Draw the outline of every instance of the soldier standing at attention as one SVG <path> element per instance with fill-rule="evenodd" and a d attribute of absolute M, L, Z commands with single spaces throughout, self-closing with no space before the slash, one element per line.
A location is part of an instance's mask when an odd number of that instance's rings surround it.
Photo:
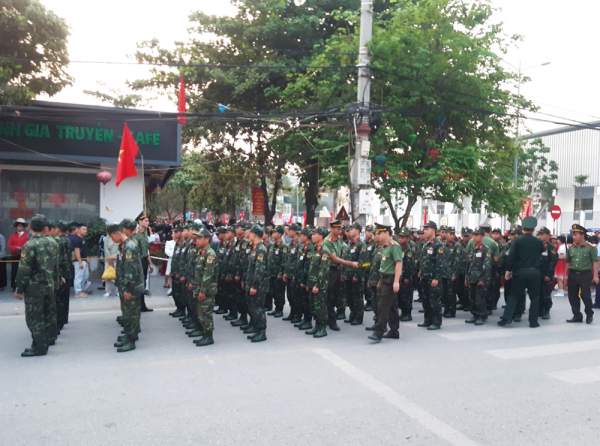
<path fill-rule="evenodd" d="M 191 280 L 194 275 L 196 263 L 198 259 L 198 249 L 195 243 L 193 233 L 198 231 L 205 226 L 195 223 L 190 224 L 191 234 L 190 243 L 186 251 L 185 261 L 182 265 L 183 273 L 183 289 L 185 293 L 189 317 L 189 321 L 183 326 L 188 330 L 184 333 L 190 337 L 198 337 L 202 336 L 202 331 L 198 324 L 198 316 L 196 312 L 197 306 L 194 298 L 192 289 L 190 287 Z"/>
<path fill-rule="evenodd" d="M 205 228 L 193 232 L 194 240 L 198 253 L 194 272 L 190 279 L 189 287 L 191 288 L 197 307 L 196 311 L 199 329 L 202 333 L 202 337 L 194 342 L 197 346 L 205 346 L 214 344 L 213 333 L 214 329 L 213 312 L 218 285 L 218 273 L 217 256 L 210 245 L 212 234 Z"/>
<path fill-rule="evenodd" d="M 343 304 L 341 298 L 341 280 L 339 266 L 347 266 L 356 269 L 359 267 L 358 263 L 345 260 L 341 257 L 342 255 L 343 242 L 340 237 L 342 232 L 342 224 L 339 219 L 330 223 L 331 234 L 324 240 L 324 245 L 330 253 L 331 263 L 328 285 L 327 310 L 328 316 L 328 324 L 331 330 L 336 331 L 340 330 L 337 324 L 337 320 L 338 316 L 336 308 L 341 308 Z"/>
<path fill-rule="evenodd" d="M 546 320 L 550 319 L 550 310 L 552 307 L 552 291 L 554 287 L 554 283 L 553 283 L 556 265 L 558 261 L 558 255 L 556 247 L 550 242 L 551 232 L 547 227 L 541 227 L 538 232 L 538 236 L 544 245 L 544 250 L 541 254 L 540 261 L 540 273 L 541 277 L 540 292 L 540 314 L 542 315 L 542 319 Z"/>
<path fill-rule="evenodd" d="M 346 290 L 347 300 L 350 307 L 350 314 L 348 319 L 343 322 L 353 325 L 362 325 L 364 316 L 364 299 L 363 295 L 364 287 L 364 272 L 362 268 L 357 269 L 349 268 L 345 268 L 343 274 L 344 282 Z M 347 250 L 347 260 L 358 263 L 360 265 L 367 263 L 366 257 L 367 253 L 366 245 L 360 239 L 360 234 L 363 228 L 355 222 L 349 226 L 349 238 Z"/>
<path fill-rule="evenodd" d="M 459 267 L 462 254 L 462 245 L 456 241 L 455 227 L 447 227 L 446 232 L 444 248 L 444 254 L 442 259 L 441 274 L 441 289 L 442 301 L 444 308 L 444 312 L 443 317 L 448 318 L 454 318 L 456 315 L 456 290 L 459 273 Z"/>
<path fill-rule="evenodd" d="M 291 239 L 289 246 L 288 253 L 285 260 L 285 265 L 283 279 L 287 287 L 287 296 L 290 309 L 290 314 L 282 319 L 285 321 L 293 321 L 299 311 L 296 297 L 297 285 L 293 282 L 294 272 L 296 266 L 300 242 L 298 238 L 299 227 L 294 223 L 288 227 L 288 234 Z"/>
<path fill-rule="evenodd" d="M 403 255 L 401 285 L 398 295 L 400 313 L 400 321 L 403 322 L 412 321 L 413 296 L 414 292 L 413 283 L 414 272 L 416 269 L 416 258 L 414 249 L 411 245 L 410 240 L 410 230 L 406 227 L 401 229 L 398 239 Z"/>
<path fill-rule="evenodd" d="M 182 300 L 180 283 L 178 275 L 179 268 L 179 264 L 181 260 L 182 250 L 186 242 L 186 241 L 183 237 L 181 226 L 175 226 L 173 230 L 173 240 L 175 241 L 175 245 L 171 262 L 172 290 L 172 294 L 176 307 L 176 311 L 168 314 L 174 318 L 185 317 L 186 311 L 185 302 Z"/>
<path fill-rule="evenodd" d="M 47 323 L 46 331 L 49 338 L 49 345 L 53 345 L 57 339 L 59 334 L 57 319 L 57 292 L 61 282 L 60 268 L 59 249 L 58 243 L 53 236 L 54 229 L 55 231 L 54 225 L 51 221 L 44 217 L 45 222 L 45 226 L 43 231 L 43 235 L 48 242 L 50 251 L 54 257 L 56 268 L 54 278 L 54 291 L 51 298 L 50 313 L 50 318 Z"/>
<path fill-rule="evenodd" d="M 364 328 L 368 331 L 373 331 L 376 329 L 377 311 L 377 293 L 378 295 L 377 285 L 381 277 L 380 270 L 382 250 L 383 246 L 380 241 L 383 233 L 375 232 L 374 237 L 375 245 L 372 259 L 371 272 L 368 281 L 372 296 L 373 302 L 373 308 L 374 314 L 373 319 L 375 323 L 372 326 Z"/>
<path fill-rule="evenodd" d="M 32 346 L 24 351 L 21 355 L 23 357 L 42 356 L 47 354 L 48 346 L 54 343 L 50 338 L 52 334 L 47 331 L 52 324 L 51 304 L 55 289 L 55 281 L 58 269 L 55 252 L 51 251 L 54 244 L 50 244 L 48 238 L 43 236 L 44 227 L 48 224 L 44 215 L 37 215 L 32 218 L 30 225 L 32 237 L 23 247 L 20 253 L 20 258 L 16 281 L 15 299 L 25 300 L 25 319 L 32 336 Z"/>
<path fill-rule="evenodd" d="M 147 307 L 145 301 L 146 282 L 148 277 L 148 271 L 152 274 L 154 267 L 149 256 L 149 244 L 148 235 L 149 219 L 146 213 L 143 210 L 136 219 L 139 226 L 132 237 L 139 243 L 142 264 L 142 268 L 144 275 L 144 291 L 141 296 L 141 312 L 151 312 L 154 310 Z"/>
<path fill-rule="evenodd" d="M 267 314 L 276 317 L 282 317 L 285 303 L 285 283 L 283 278 L 288 252 L 288 247 L 283 240 L 284 229 L 282 225 L 278 225 L 272 232 L 272 242 L 268 250 L 268 265 L 270 277 L 269 292 L 274 304 L 274 311 Z M 271 303 L 267 302 L 267 308 L 271 308 Z"/>
<path fill-rule="evenodd" d="M 565 258 L 566 264 L 565 280 L 568 285 L 568 296 L 573 314 L 573 318 L 566 321 L 572 323 L 579 323 L 583 321 L 583 316 L 580 310 L 580 297 L 584 304 L 586 316 L 586 323 L 590 325 L 593 321 L 593 315 L 590 286 L 592 282 L 597 285 L 599 283 L 598 274 L 599 263 L 596 248 L 587 243 L 585 239 L 586 229 L 580 225 L 574 224 L 571 229 L 573 236 L 573 244 L 569 247 Z"/>
<path fill-rule="evenodd" d="M 523 220 L 522 224 L 524 235 L 513 241 L 507 261 L 507 267 L 506 278 L 513 280 L 505 311 L 498 325 L 504 326 L 512 322 L 518 297 L 527 289 L 530 299 L 529 324 L 531 328 L 539 327 L 538 317 L 540 290 L 540 257 L 544 249 L 542 241 L 532 235 L 538 222 L 535 217 L 527 217 Z"/>
<path fill-rule="evenodd" d="M 266 315 L 264 311 L 264 300 L 269 288 L 269 274 L 267 266 L 267 250 L 262 242 L 263 230 L 260 226 L 254 225 L 250 231 L 250 240 L 253 244 L 252 251 L 249 257 L 246 275 L 244 279 L 244 283 L 247 295 L 250 318 L 250 327 L 243 332 L 251 335 L 247 337 L 254 343 L 267 340 L 266 334 L 267 322 Z"/>
<path fill-rule="evenodd" d="M 141 257 L 139 251 L 139 245 L 125 234 L 122 228 L 127 228 L 130 232 L 136 225 L 133 220 L 126 219 L 119 224 L 108 225 L 107 231 L 112 240 L 119 245 L 119 253 L 116 271 L 116 285 L 120 296 L 123 296 L 123 320 L 124 336 L 119 336 L 114 346 L 117 347 L 117 352 L 127 352 L 136 348 L 135 343 L 141 330 L 140 324 L 141 304 L 141 297 L 145 288 Z"/>
<path fill-rule="evenodd" d="M 246 237 L 246 223 L 240 221 L 236 226 L 236 238 L 237 240 L 233 249 L 233 256 L 230 262 L 230 274 L 234 281 L 234 299 L 237 311 L 239 311 L 239 319 L 231 321 L 231 325 L 235 327 L 244 327 L 248 325 L 248 311 L 246 295 L 242 282 L 243 277 L 246 271 L 248 263 L 248 256 L 250 253 L 250 242 Z"/>
<path fill-rule="evenodd" d="M 311 240 L 312 231 L 308 228 L 303 228 L 300 233 L 299 237 L 303 247 L 303 249 L 298 260 L 298 266 L 295 280 L 299 283 L 299 292 L 301 307 L 304 318 L 302 322 L 293 326 L 297 327 L 300 330 L 308 330 L 313 328 L 312 323 L 312 314 L 309 295 L 309 291 L 307 287 L 308 274 L 310 267 L 310 263 L 315 247 Z"/>
<path fill-rule="evenodd" d="M 59 221 L 56 225 L 57 229 L 57 240 L 62 251 L 61 255 L 66 262 L 62 268 L 60 274 L 65 280 L 61 282 L 57 296 L 58 325 L 58 329 L 62 330 L 63 326 L 68 323 L 70 290 L 70 283 L 72 279 L 71 267 L 72 245 L 66 236 L 66 232 L 68 227 L 67 223 L 63 221 Z"/>
<path fill-rule="evenodd" d="M 376 231 L 380 233 L 380 240 L 382 244 L 381 262 L 379 270 L 381 276 L 377 288 L 377 316 L 376 327 L 373 333 L 368 338 L 374 341 L 379 342 L 382 338 L 395 339 L 399 339 L 399 331 L 398 294 L 400 290 L 400 282 L 402 275 L 402 265 L 403 255 L 401 247 L 398 243 L 391 239 L 392 230 L 390 226 L 376 224 Z M 389 331 L 386 332 L 389 323 Z"/>
<path fill-rule="evenodd" d="M 369 285 L 369 279 L 371 271 L 371 267 L 374 249 L 376 245 L 373 235 L 373 226 L 369 225 L 365 229 L 365 242 L 367 254 L 366 259 L 368 266 L 365 266 L 364 277 L 365 275 L 364 285 L 365 307 L 365 311 L 373 311 L 373 297 L 371 294 L 371 288 Z"/>
<path fill-rule="evenodd" d="M 227 313 L 226 305 L 226 301 L 221 284 L 221 266 L 223 265 L 225 254 L 226 239 L 226 235 L 227 231 L 225 227 L 221 226 L 216 229 L 216 231 L 218 242 L 216 249 L 217 256 L 218 272 L 218 283 L 217 294 L 215 298 L 215 305 L 218 305 L 219 308 L 214 313 L 219 315 Z"/>
<path fill-rule="evenodd" d="M 234 278 L 231 273 L 233 258 L 235 250 L 235 245 L 236 241 L 235 236 L 236 231 L 235 227 L 231 226 L 227 228 L 226 235 L 225 255 L 223 263 L 219 265 L 220 275 L 221 275 L 223 291 L 227 309 L 230 312 L 224 317 L 226 321 L 234 321 L 238 318 L 237 307 L 235 301 L 235 285 Z"/>
<path fill-rule="evenodd" d="M 483 325 L 488 316 L 486 308 L 487 288 L 491 279 L 492 259 L 490 249 L 482 243 L 485 233 L 481 228 L 476 228 L 472 233 L 473 247 L 468 255 L 465 285 L 468 289 L 468 293 L 471 301 L 469 305 L 473 317 L 465 321 L 465 323 L 472 323 L 476 325 Z"/>
<path fill-rule="evenodd" d="M 328 282 L 331 276 L 330 272 L 331 268 L 331 254 L 328 249 L 323 243 L 328 231 L 324 228 L 316 228 L 312 233 L 311 237 L 315 248 L 311 255 L 308 276 L 306 285 L 309 293 L 309 299 L 311 312 L 314 316 L 316 323 L 314 328 L 305 332 L 305 334 L 311 335 L 315 338 L 327 336 L 326 326 L 328 319 L 327 297 L 328 293 Z"/>
<path fill-rule="evenodd" d="M 420 275 L 422 283 L 423 291 L 424 322 L 417 326 L 426 328 L 429 330 L 437 330 L 441 328 L 442 322 L 441 291 L 439 281 L 441 277 L 441 268 L 444 251 L 444 245 L 439 241 L 435 237 L 437 226 L 435 222 L 429 222 L 424 225 L 425 237 L 425 241 L 422 248 L 422 254 L 420 260 Z"/>
<path fill-rule="evenodd" d="M 469 301 L 469 291 L 467 286 L 465 285 L 466 281 L 466 274 L 467 258 L 468 254 L 466 250 L 466 247 L 471 237 L 470 229 L 465 227 L 461 230 L 462 237 L 460 241 L 462 248 L 459 263 L 459 274 L 457 282 L 457 292 L 459 303 L 456 310 L 471 311 Z"/>
<path fill-rule="evenodd" d="M 498 260 L 496 269 L 496 273 L 492 278 L 493 295 L 494 299 L 492 309 L 496 311 L 500 296 L 500 292 L 502 283 L 502 279 L 505 274 L 505 263 L 506 249 L 507 245 L 502 235 L 502 231 L 498 228 L 492 229 L 491 237 L 498 245 Z"/>

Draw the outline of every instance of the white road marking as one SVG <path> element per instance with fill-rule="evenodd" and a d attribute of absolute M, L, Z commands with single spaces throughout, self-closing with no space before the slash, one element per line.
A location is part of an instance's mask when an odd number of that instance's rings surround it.
<path fill-rule="evenodd" d="M 571 384 L 580 384 L 591 383 L 595 382 L 600 381 L 600 367 L 588 367 L 590 368 L 585 368 L 561 371 L 557 372 L 545 373 L 547 375 L 560 380 L 565 381 Z"/>
<path fill-rule="evenodd" d="M 573 332 L 588 329 L 591 327 L 577 326 L 570 324 L 548 326 L 535 329 L 531 329 L 526 322 L 526 324 L 520 327 L 513 327 L 497 329 L 477 329 L 459 333 L 439 333 L 439 336 L 455 341 L 486 339 L 505 338 L 516 336 L 520 336 L 532 334 L 538 334 L 568 332 Z"/>
<path fill-rule="evenodd" d="M 519 359 L 549 356 L 563 354 L 589 351 L 596 350 L 600 350 L 600 340 L 594 340 L 590 341 L 583 341 L 566 343 L 542 345 L 531 347 L 516 348 L 485 351 L 489 354 L 502 359 Z"/>
<path fill-rule="evenodd" d="M 376 379 L 327 349 L 314 349 L 315 352 L 337 367 L 349 376 L 377 394 L 408 416 L 412 418 L 450 444 L 458 446 L 475 446 L 479 444 L 467 437 L 463 434 L 398 393 L 382 382 Z"/>

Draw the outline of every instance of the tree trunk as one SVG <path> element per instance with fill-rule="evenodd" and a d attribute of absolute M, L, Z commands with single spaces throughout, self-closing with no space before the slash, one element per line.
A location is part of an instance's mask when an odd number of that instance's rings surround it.
<path fill-rule="evenodd" d="M 412 209 L 416 203 L 417 199 L 413 197 L 409 197 L 407 201 L 407 206 L 404 215 L 400 218 L 402 218 L 402 227 L 406 226 L 410 213 Z M 419 224 L 416 226 L 418 227 L 421 225 Z"/>
<path fill-rule="evenodd" d="M 391 197 L 385 197 L 384 200 L 388 206 L 390 210 L 392 217 L 394 221 L 394 229 L 399 229 L 399 219 L 397 215 L 397 213 L 394 207 Z"/>
<path fill-rule="evenodd" d="M 316 209 L 318 205 L 319 186 L 318 182 L 319 178 L 319 163 L 310 163 L 312 164 L 305 172 L 305 185 L 306 187 L 305 192 L 306 214 L 306 225 L 314 226 Z"/>
<path fill-rule="evenodd" d="M 264 203 L 264 210 L 265 224 L 271 223 L 276 209 L 277 195 L 280 187 L 282 175 L 280 167 L 278 168 L 276 173 L 274 182 L 273 187 L 273 193 L 271 198 L 271 202 L 269 202 L 269 197 L 267 185 L 266 177 L 262 176 L 260 178 L 261 185 L 260 186 L 263 193 Z"/>
<path fill-rule="evenodd" d="M 185 223 L 186 219 L 186 212 L 187 202 L 187 198 L 184 194 L 183 203 L 183 208 L 182 219 Z"/>

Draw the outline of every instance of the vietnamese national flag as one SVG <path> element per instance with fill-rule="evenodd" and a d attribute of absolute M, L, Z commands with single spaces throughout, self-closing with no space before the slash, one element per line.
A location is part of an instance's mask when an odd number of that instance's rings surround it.
<path fill-rule="evenodd" d="M 178 114 L 187 113 L 186 102 L 184 82 L 183 74 L 181 77 L 180 84 L 179 94 L 178 113 L 180 113 Z M 185 125 L 186 121 L 186 117 L 182 115 L 178 116 L 178 122 L 184 125 Z"/>
<path fill-rule="evenodd" d="M 117 188 L 124 179 L 137 176 L 137 172 L 135 167 L 134 160 L 137 155 L 139 148 L 132 135 L 127 124 L 125 122 L 118 159 L 116 182 Z"/>
<path fill-rule="evenodd" d="M 306 211 L 304 211 L 303 218 L 303 227 L 307 226 L 306 225 L 306 220 L 307 216 L 306 215 Z"/>
<path fill-rule="evenodd" d="M 291 225 L 293 222 L 293 210 L 291 210 L 290 218 L 288 224 L 289 225 Z"/>

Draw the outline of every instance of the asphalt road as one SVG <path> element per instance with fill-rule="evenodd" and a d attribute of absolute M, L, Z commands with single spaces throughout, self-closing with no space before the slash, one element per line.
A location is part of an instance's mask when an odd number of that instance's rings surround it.
<path fill-rule="evenodd" d="M 178 321 L 168 316 L 169 300 L 158 295 L 147 300 L 157 311 L 142 315 L 142 332 L 135 351 L 118 355 L 112 345 L 121 328 L 116 324 L 116 299 L 92 298 L 74 303 L 69 323 L 46 357 L 20 358 L 21 351 L 30 344 L 30 336 L 16 302 L 0 297 L 0 391 L 0 445 L 292 445 L 329 445 L 352 444 L 387 445 L 556 445 L 599 444 L 600 432 L 596 424 L 599 404 L 600 362 L 600 320 L 592 325 L 564 323 L 570 313 L 567 298 L 556 298 L 551 320 L 532 330 L 525 321 L 503 328 L 496 326 L 499 311 L 482 327 L 464 324 L 467 314 L 445 321 L 441 331 L 431 332 L 416 327 L 423 315 L 416 312 L 415 321 L 401 325 L 401 339 L 372 344 L 364 327 L 341 324 L 342 331 L 314 340 L 280 319 L 268 318 L 268 341 L 252 345 L 241 332 L 217 315 L 214 346 L 196 348 Z"/>

